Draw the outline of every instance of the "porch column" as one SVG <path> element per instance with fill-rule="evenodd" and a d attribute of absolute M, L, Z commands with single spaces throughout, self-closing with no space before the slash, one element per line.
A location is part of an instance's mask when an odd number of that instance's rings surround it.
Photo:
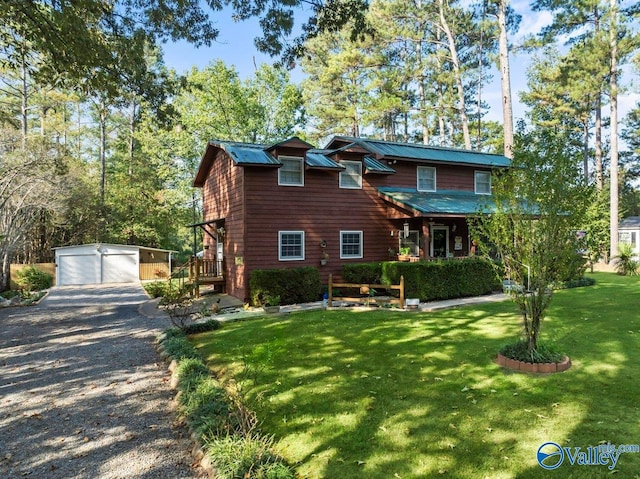
<path fill-rule="evenodd" d="M 426 218 L 422 218 L 421 226 L 422 228 L 422 235 L 421 235 L 423 239 L 421 247 L 420 255 L 421 259 L 425 260 L 430 259 L 430 241 L 431 243 L 430 234 L 430 227 L 429 223 Z"/>

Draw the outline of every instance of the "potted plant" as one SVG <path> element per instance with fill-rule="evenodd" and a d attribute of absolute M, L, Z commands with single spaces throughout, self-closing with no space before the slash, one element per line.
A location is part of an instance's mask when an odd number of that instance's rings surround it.
<path fill-rule="evenodd" d="M 265 312 L 270 313 L 276 313 L 280 311 L 280 307 L 281 299 L 279 295 L 274 295 L 268 294 L 264 296 L 263 303 L 263 308 Z"/>
<path fill-rule="evenodd" d="M 409 256 L 411 251 L 410 247 L 401 247 L 400 249 L 399 247 L 398 260 L 401 261 L 409 261 Z"/>
<path fill-rule="evenodd" d="M 320 261 L 321 265 L 323 266 L 327 264 L 329 258 L 329 254 L 325 252 L 323 252 Z"/>

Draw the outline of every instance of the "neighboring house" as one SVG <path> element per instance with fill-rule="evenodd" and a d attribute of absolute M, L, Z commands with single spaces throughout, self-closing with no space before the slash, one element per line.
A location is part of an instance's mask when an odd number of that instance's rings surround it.
<path fill-rule="evenodd" d="M 640 216 L 632 216 L 624 219 L 620 222 L 618 227 L 619 243 L 626 243 L 630 244 L 634 253 L 634 258 L 636 261 L 640 260 Z"/>
<path fill-rule="evenodd" d="M 203 188 L 203 222 L 197 225 L 204 230 L 204 258 L 210 262 L 209 272 L 223 279 L 228 293 L 244 300 L 249 297 L 248 287 L 251 270 L 308 266 L 318 267 L 324 282 L 330 273 L 340 275 L 342 266 L 347 263 L 395 260 L 398 252 L 408 253 L 410 260 L 467 256 L 473 252 L 466 219 L 480 210 L 484 200 L 491 196 L 491 171 L 510 167 L 510 160 L 504 156 L 456 149 L 337 136 L 321 150 L 295 137 L 270 146 L 228 142 L 209 142 L 196 174 L 193 186 Z"/>

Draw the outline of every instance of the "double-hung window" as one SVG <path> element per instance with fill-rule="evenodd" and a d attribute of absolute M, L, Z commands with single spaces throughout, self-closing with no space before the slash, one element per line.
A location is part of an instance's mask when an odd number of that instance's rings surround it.
<path fill-rule="evenodd" d="M 363 257 L 363 235 L 362 231 L 340 231 L 340 259 L 357 259 Z"/>
<path fill-rule="evenodd" d="M 304 231 L 279 231 L 279 261 L 287 261 L 304 260 L 305 258 L 304 237 Z"/>
<path fill-rule="evenodd" d="M 362 163 L 358 161 L 349 161 L 345 160 L 340 162 L 345 168 L 340 174 L 339 179 L 339 184 L 340 188 L 351 189 L 362 189 Z"/>
<path fill-rule="evenodd" d="M 278 158 L 282 165 L 278 170 L 278 184 L 282 186 L 304 186 L 304 161 L 301 157 L 279 156 Z"/>
<path fill-rule="evenodd" d="M 425 192 L 436 192 L 436 167 L 417 166 L 417 190 Z"/>
<path fill-rule="evenodd" d="M 491 173 L 486 171 L 475 171 L 474 181 L 475 189 L 475 193 L 482 195 L 491 195 Z"/>

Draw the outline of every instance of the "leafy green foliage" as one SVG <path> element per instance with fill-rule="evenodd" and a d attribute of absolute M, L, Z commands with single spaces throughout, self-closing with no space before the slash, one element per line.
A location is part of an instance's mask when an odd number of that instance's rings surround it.
<path fill-rule="evenodd" d="M 488 257 L 496 253 L 504 265 L 506 276 L 517 284 L 526 287 L 513 290 L 511 295 L 522 314 L 523 335 L 532 354 L 535 349 L 543 318 L 552 296 L 551 284 L 571 280 L 583 270 L 576 253 L 584 247 L 575 233 L 583 222 L 583 205 L 588 196 L 579 169 L 579 145 L 572 144 L 562 131 L 539 128 L 533 131 L 520 133 L 512 169 L 494 177 L 493 187 L 494 209 L 476 220 L 472 234 L 479 243 L 481 253 Z"/>
<path fill-rule="evenodd" d="M 214 319 L 209 319 L 208 321 L 188 325 L 183 328 L 184 333 L 188 335 L 217 330 L 221 327 L 221 322 Z"/>
<path fill-rule="evenodd" d="M 542 363 L 561 362 L 565 354 L 556 350 L 555 346 L 539 342 L 536 349 L 532 351 L 529 351 L 527 342 L 523 340 L 519 340 L 519 341 L 505 345 L 500 349 L 500 353 L 504 356 L 516 360 L 532 363 Z"/>
<path fill-rule="evenodd" d="M 292 304 L 318 301 L 322 288 L 319 271 L 315 268 L 311 267 L 303 267 L 301 268 L 275 269 L 265 270 L 253 270 L 250 279 L 250 292 L 253 305 L 265 305 L 268 297 L 279 297 L 281 304 Z"/>
<path fill-rule="evenodd" d="M 273 440 L 254 432 L 255 422 L 253 416 L 231 398 L 219 381 L 212 377 L 210 371 L 186 337 L 185 332 L 177 327 L 165 331 L 164 338 L 160 341 L 169 357 L 178 362 L 175 372 L 180 393 L 177 397 L 178 411 L 186 420 L 193 433 L 202 440 L 216 470 L 216 477 L 268 479 L 294 479 L 296 476 L 283 460 L 272 451 Z M 209 328 L 191 332 L 210 331 L 219 327 L 218 322 L 209 322 Z"/>
<path fill-rule="evenodd" d="M 417 262 L 412 263 L 400 262 L 367 263 L 343 265 L 342 277 L 348 282 L 370 284 L 399 284 L 400 277 L 404 275 L 405 283 L 405 297 L 414 297 L 424 301 L 482 295 L 500 289 L 500 282 L 495 274 L 493 262 L 480 258 L 469 258 L 464 260 Z"/>
<path fill-rule="evenodd" d="M 207 452 L 216 471 L 216 477 L 223 479 L 234 479 L 238 478 L 255 479 L 293 479 L 297 477 L 292 470 L 282 463 L 282 459 L 272 452 L 273 440 L 265 437 L 235 437 L 231 436 L 213 442 L 209 445 Z"/>
<path fill-rule="evenodd" d="M 637 275 L 639 271 L 640 265 L 634 258 L 635 253 L 633 247 L 630 243 L 620 243 L 618 247 L 618 255 L 613 258 L 617 273 L 624 276 L 631 275 Z"/>
<path fill-rule="evenodd" d="M 17 272 L 15 281 L 21 289 L 28 291 L 38 291 L 51 288 L 53 281 L 53 276 L 33 266 L 29 266 L 29 267 L 21 269 Z"/>
<path fill-rule="evenodd" d="M 169 288 L 169 283 L 166 281 L 155 281 L 153 282 L 148 282 L 143 284 L 143 287 L 148 294 L 153 298 L 161 297 L 165 295 Z"/>

